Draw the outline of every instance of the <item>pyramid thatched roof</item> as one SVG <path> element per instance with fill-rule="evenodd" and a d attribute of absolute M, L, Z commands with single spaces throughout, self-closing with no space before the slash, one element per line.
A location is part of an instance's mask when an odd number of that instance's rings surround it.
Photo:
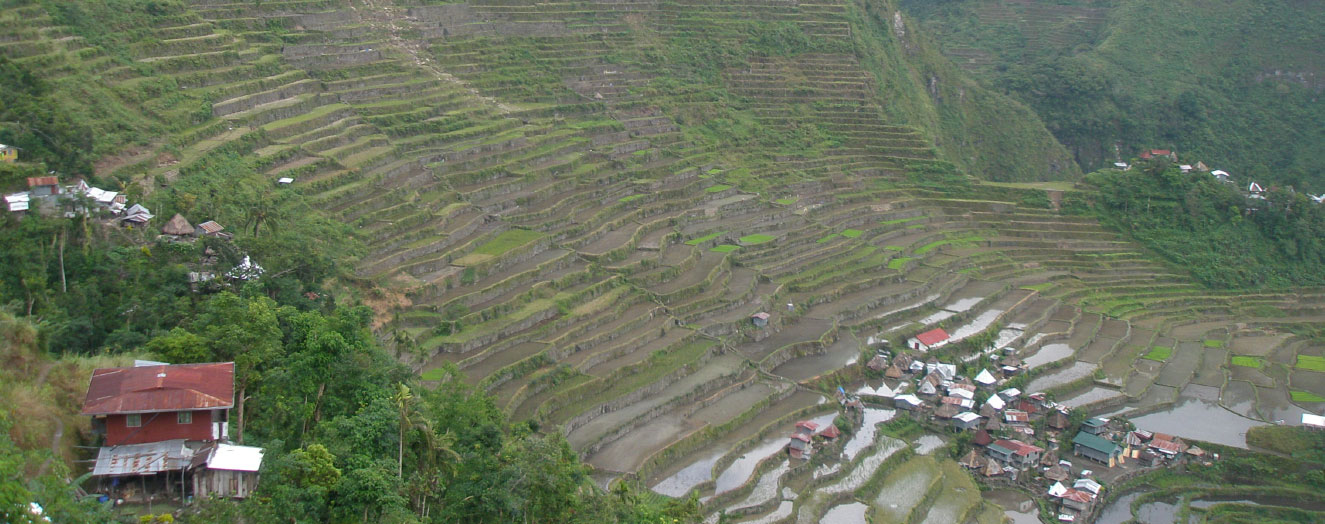
<path fill-rule="evenodd" d="M 162 227 L 163 234 L 174 235 L 180 236 L 187 235 L 192 235 L 196 230 L 182 215 L 177 213 Z"/>

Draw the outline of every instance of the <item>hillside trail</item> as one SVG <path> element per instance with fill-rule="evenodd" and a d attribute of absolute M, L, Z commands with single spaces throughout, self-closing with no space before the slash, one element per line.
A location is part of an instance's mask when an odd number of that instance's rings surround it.
<path fill-rule="evenodd" d="M 426 70 L 437 79 L 460 87 L 477 99 L 495 108 L 503 116 L 515 111 L 515 109 L 490 97 L 481 95 L 479 91 L 460 79 L 440 69 L 427 54 L 423 44 L 419 40 L 407 39 L 400 35 L 409 28 L 402 28 L 399 22 L 408 19 L 405 8 L 395 5 L 392 0 L 363 0 L 363 8 L 360 13 L 369 26 L 385 32 L 388 37 L 390 46 L 410 57 L 417 66 Z"/>

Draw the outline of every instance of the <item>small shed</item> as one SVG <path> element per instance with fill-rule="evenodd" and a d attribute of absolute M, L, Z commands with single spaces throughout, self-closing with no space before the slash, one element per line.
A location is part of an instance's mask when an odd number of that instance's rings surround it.
<path fill-rule="evenodd" d="M 835 424 L 829 424 L 824 430 L 819 433 L 819 436 L 830 442 L 835 440 L 841 436 L 841 432 Z"/>
<path fill-rule="evenodd" d="M 198 234 L 205 236 L 228 238 L 233 237 L 228 233 L 224 233 L 225 227 L 212 220 L 209 220 L 198 225 Z"/>
<path fill-rule="evenodd" d="M 1090 418 L 1083 422 L 1081 427 L 1081 431 L 1094 435 L 1098 435 L 1107 429 L 1107 421 L 1100 418 Z"/>
<path fill-rule="evenodd" d="M 1212 176 L 1221 181 L 1225 181 L 1229 180 L 1230 174 L 1223 170 L 1214 170 L 1210 172 Z"/>
<path fill-rule="evenodd" d="M 953 426 L 961 430 L 969 430 L 978 427 L 980 420 L 980 416 L 975 413 L 967 411 L 955 415 L 952 419 Z"/>
<path fill-rule="evenodd" d="M 907 344 L 910 348 L 922 351 L 928 351 L 940 347 L 948 342 L 950 338 L 949 334 L 941 328 L 936 328 L 909 338 Z"/>
<path fill-rule="evenodd" d="M 195 229 L 182 215 L 177 213 L 162 227 L 162 232 L 167 235 L 176 236 L 188 236 L 194 234 Z"/>
<path fill-rule="evenodd" d="M 57 176 L 44 176 L 42 177 L 31 177 L 27 178 L 27 182 L 31 196 L 37 198 L 52 196 L 60 194 L 60 188 Z"/>
<path fill-rule="evenodd" d="M 875 355 L 866 365 L 867 368 L 873 371 L 882 371 L 889 368 L 888 359 L 882 355 Z M 898 375 L 900 378 L 900 371 Z"/>
<path fill-rule="evenodd" d="M 225 443 L 217 443 L 212 446 L 199 451 L 194 457 L 193 491 L 195 496 L 200 498 L 211 497 L 246 498 L 256 489 L 264 450 L 258 447 L 234 445 Z"/>
<path fill-rule="evenodd" d="M 982 387 L 991 387 L 998 381 L 988 369 L 982 369 L 980 373 L 975 376 L 974 381 Z"/>
<path fill-rule="evenodd" d="M 17 161 L 18 155 L 18 148 L 0 143 L 0 162 L 12 163 Z"/>
<path fill-rule="evenodd" d="M 788 445 L 788 453 L 794 458 L 803 458 L 807 457 L 812 453 L 811 446 L 811 439 L 809 435 L 797 433 L 790 436 L 790 441 Z"/>
<path fill-rule="evenodd" d="M 767 326 L 770 318 L 770 314 L 766 312 L 758 312 L 750 316 L 752 322 L 754 326 L 762 328 Z"/>

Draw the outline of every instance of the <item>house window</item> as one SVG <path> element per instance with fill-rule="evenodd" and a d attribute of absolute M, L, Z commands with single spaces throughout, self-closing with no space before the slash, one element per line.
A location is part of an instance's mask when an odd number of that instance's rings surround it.
<path fill-rule="evenodd" d="M 192 412 L 188 411 L 182 411 L 177 413 L 177 424 L 192 424 Z"/>
<path fill-rule="evenodd" d="M 130 414 L 126 416 L 126 427 L 136 428 L 141 426 L 141 414 Z"/>

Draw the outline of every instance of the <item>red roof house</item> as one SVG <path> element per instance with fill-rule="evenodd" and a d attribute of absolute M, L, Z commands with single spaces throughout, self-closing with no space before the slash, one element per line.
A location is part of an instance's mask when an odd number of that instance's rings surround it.
<path fill-rule="evenodd" d="M 831 424 L 818 434 L 828 440 L 833 440 L 841 436 L 841 433 L 835 424 Z"/>
<path fill-rule="evenodd" d="M 950 337 L 948 333 L 941 328 L 937 328 L 932 330 L 922 333 L 908 340 L 908 346 L 914 349 L 925 351 L 939 347 L 948 341 Z"/>
<path fill-rule="evenodd" d="M 220 363 L 171 365 L 154 365 L 138 367 L 97 369 L 92 373 L 81 414 L 93 416 L 95 429 L 105 431 L 105 446 L 158 442 L 177 439 L 204 441 L 220 440 L 228 436 L 226 426 L 228 411 L 234 404 L 234 363 Z"/>

